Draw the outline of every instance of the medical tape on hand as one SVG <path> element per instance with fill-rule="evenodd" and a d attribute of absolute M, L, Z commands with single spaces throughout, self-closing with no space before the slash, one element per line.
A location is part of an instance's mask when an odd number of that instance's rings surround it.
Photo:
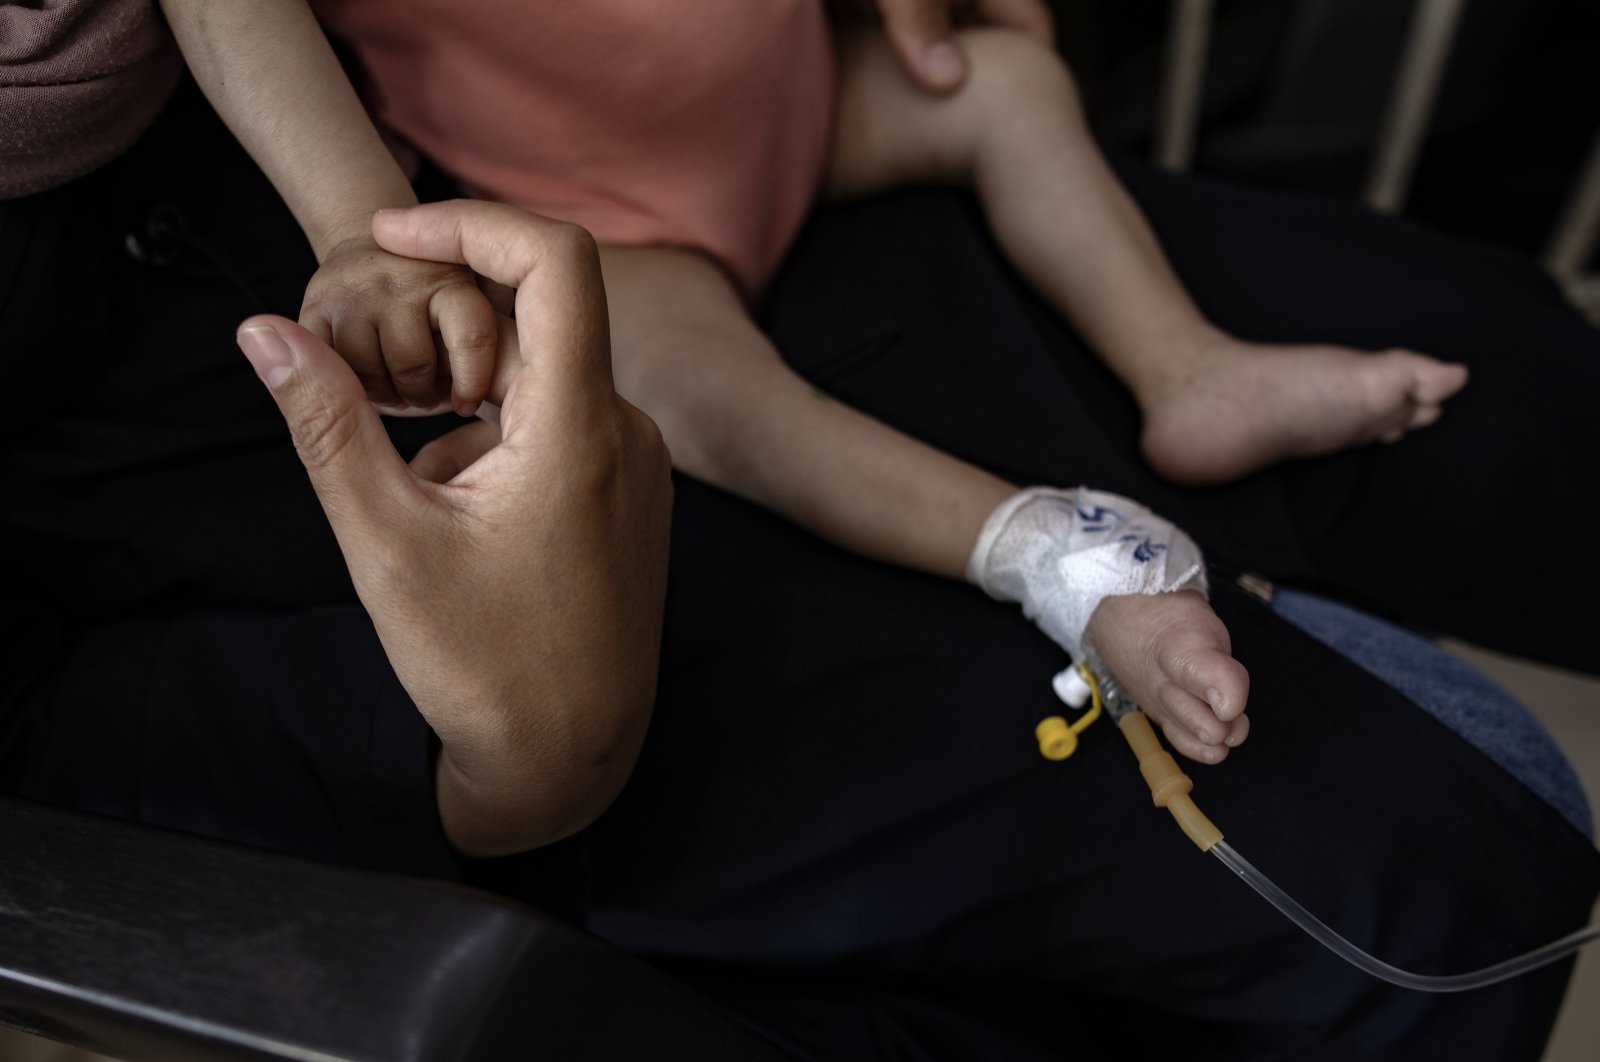
<path fill-rule="evenodd" d="M 996 599 L 1020 603 L 1026 615 L 1078 660 L 1086 658 L 1085 629 L 1098 604 L 1106 597 L 1129 594 L 1151 594 L 1190 588 L 1207 593 L 1202 553 L 1192 539 L 1177 527 L 1130 499 L 1080 486 L 1076 491 L 1032 486 L 1007 499 L 987 519 L 968 563 L 967 578 Z"/>

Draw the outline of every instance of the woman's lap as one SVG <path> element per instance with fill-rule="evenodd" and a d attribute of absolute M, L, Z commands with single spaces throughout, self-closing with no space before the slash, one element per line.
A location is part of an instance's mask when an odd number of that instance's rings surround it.
<path fill-rule="evenodd" d="M 1099 994 L 1105 1014 L 1132 1005 L 1159 1040 L 1162 1011 L 1183 1018 L 1179 1035 L 1235 1058 L 1294 1049 L 1315 1057 L 1533 1057 L 1560 993 L 1561 970 L 1465 1002 L 1400 992 L 1353 976 L 1186 848 L 1148 807 L 1112 737 L 1091 738 L 1068 765 L 1044 766 L 1027 747 L 1032 722 L 1051 709 L 1046 679 L 1061 657 L 1013 612 L 955 586 L 847 558 L 715 491 L 682 485 L 661 702 L 640 774 L 593 837 L 596 927 L 635 948 L 682 957 L 952 978 L 966 985 L 1028 982 Z M 1529 790 L 1391 690 L 1264 609 L 1254 609 L 1220 576 L 1218 604 L 1255 679 L 1255 735 L 1222 769 L 1201 772 L 1201 801 L 1244 851 L 1270 854 L 1274 877 L 1391 960 L 1438 970 L 1473 968 L 1568 930 L 1585 916 L 1597 882 L 1596 853 Z M 1115 383 L 998 263 L 969 206 L 941 193 L 920 193 L 834 212 L 815 225 L 776 287 L 766 322 L 788 357 L 819 386 L 885 420 L 1023 482 L 1090 483 L 1139 497 L 1191 524 L 1226 562 L 1335 583 L 1347 571 L 1323 561 L 1340 507 L 1320 492 L 1345 474 L 1262 476 L 1219 491 L 1184 493 L 1153 480 L 1136 459 L 1134 411 Z M 1563 909 L 1490 942 L 1463 927 L 1503 928 L 1527 892 L 1572 889 Z M 1114 909 L 1153 912 L 1150 926 L 1111 922 Z M 1394 594 L 1399 609 L 1426 597 L 1415 579 Z M 1465 564 L 1473 538 L 1439 545 Z M 1195 896 L 1195 909 L 1176 909 L 1172 894 Z"/>
<path fill-rule="evenodd" d="M 1058 709 L 1048 684 L 1062 654 L 1012 610 L 953 584 L 852 559 L 733 499 L 687 481 L 680 486 L 662 685 L 653 729 L 633 782 L 587 840 L 592 928 L 632 949 L 678 961 L 724 962 L 812 973 L 827 983 L 895 983 L 906 978 L 964 999 L 1061 993 L 1093 999 L 1081 1035 L 1138 1012 L 1147 1048 L 1205 1045 L 1218 1056 L 1534 1058 L 1564 981 L 1560 969 L 1466 998 L 1419 996 L 1372 981 L 1328 955 L 1187 842 L 1150 800 L 1117 733 L 1093 725 L 1071 761 L 1047 764 L 1033 747 L 1032 724 Z M 1194 768 L 1197 799 L 1237 847 L 1310 907 L 1377 954 L 1405 966 L 1445 972 L 1475 968 L 1563 933 L 1582 920 L 1600 877 L 1596 853 L 1525 787 L 1384 685 L 1220 579 L 1217 604 L 1252 675 L 1257 725 L 1250 742 L 1219 769 Z M 1029 1030 L 1050 1041 L 1048 1021 Z"/>
<path fill-rule="evenodd" d="M 963 587 L 845 557 L 766 514 L 695 484 L 682 485 L 660 712 L 636 781 L 588 842 L 596 918 L 643 949 L 816 972 L 831 987 L 858 970 L 920 987 L 931 977 L 974 999 L 1016 981 L 1093 993 L 1091 1016 L 1134 1006 L 1156 1033 L 1164 1010 L 1238 1057 L 1310 1035 L 1330 1054 L 1362 1034 L 1396 1046 L 1448 1026 L 1468 1044 L 1532 1044 L 1560 998 L 1559 969 L 1489 991 L 1469 1012 L 1448 1001 L 1404 997 L 1349 975 L 1189 848 L 1149 805 L 1108 728 L 1066 765 L 1045 765 L 1030 748 L 1032 723 L 1053 706 L 1047 680 L 1060 655 L 1012 610 Z M 231 320 L 247 311 L 224 281 L 182 263 L 163 274 L 124 262 L 112 208 L 103 227 L 69 249 L 106 253 L 118 327 L 76 349 L 12 349 L 50 367 L 86 357 L 106 392 L 60 416 L 45 409 L 20 426 L 36 463 L 7 466 L 7 485 L 41 502 L 15 517 L 28 536 L 55 536 L 64 606 L 182 623 L 184 609 L 224 610 L 242 632 L 259 608 L 287 632 L 302 609 L 354 607 L 330 539 L 269 406 L 230 346 Z M 1378 683 L 1227 588 L 1220 607 L 1258 664 L 1258 734 L 1224 770 L 1199 772 L 1202 800 L 1246 852 L 1310 903 L 1370 932 L 1385 957 L 1460 968 L 1542 940 L 1594 893 L 1593 854 L 1519 785 Z M 1061 379 L 1072 341 L 999 269 L 968 212 L 935 195 L 860 208 L 861 233 L 830 235 L 779 289 L 775 332 L 820 381 L 889 420 L 1016 476 L 1092 482 L 1182 514 L 1274 574 L 1321 571 L 1296 531 L 1306 501 L 1276 479 L 1244 484 L 1204 507 L 1147 478 L 1122 435 L 1126 398 L 1092 361 L 1070 388 Z M 201 784 L 260 752 L 202 709 L 240 696 L 254 671 L 242 666 L 166 708 L 186 726 L 216 730 L 201 763 L 172 762 L 166 790 L 181 802 L 185 769 Z M 185 426 L 194 452 L 130 456 L 126 439 L 177 445 L 164 409 L 128 406 L 129 387 L 192 411 L 221 390 L 243 413 Z M 1409 756 L 1426 760 L 1419 774 L 1460 790 L 1473 839 L 1434 836 L 1444 798 L 1356 786 L 1356 779 L 1412 779 Z M 1270 662 L 1285 655 L 1355 692 L 1308 702 Z M 349 696 L 342 683 L 312 675 L 281 710 L 312 715 Z M 198 458 L 230 467 L 260 462 L 249 486 L 273 503 L 212 491 L 227 475 L 195 477 Z M 371 794 L 329 790 L 345 830 L 364 830 Z M 63 756 L 141 757 L 145 751 L 67 738 L 54 746 Z M 101 691 L 79 699 L 82 727 L 129 706 Z M 347 641 L 364 666 L 382 662 L 357 616 Z M 905 240 L 887 260 L 902 275 L 881 287 L 878 243 L 897 234 Z M 1533 887 L 1548 893 L 1538 910 L 1501 910 L 1501 901 Z M 103 463 L 45 483 L 62 455 Z M 969 354 L 992 346 L 1005 371 L 997 384 Z M 204 228 L 251 227 L 221 210 L 192 216 Z M 189 206 L 218 192 L 174 190 L 152 176 L 151 186 Z M 130 498 L 166 522 L 126 521 Z M 1199 897 L 1200 915 L 1171 904 L 1173 890 Z M 235 232 L 220 244 L 244 257 L 254 241 Z M 124 436 L 82 430 L 99 415 Z M 923 359 L 927 337 L 954 359 Z M 1505 857 L 1484 874 L 1481 845 Z M 409 712 L 403 698 L 385 697 L 382 711 Z M 1121 429 L 1068 432 L 1073 420 Z M 1458 933 L 1478 923 L 1495 927 L 1493 937 Z M 229 553 L 261 540 L 242 566 Z M 182 674 L 184 645 L 164 665 Z M 1112 913 L 1143 909 L 1148 923 Z M 1155 990 L 1183 988 L 1176 1004 Z"/>
<path fill-rule="evenodd" d="M 1469 364 L 1474 378 L 1437 424 L 1393 447 L 1371 447 L 1282 466 L 1221 488 L 1177 489 L 1151 474 L 1138 456 L 1138 414 L 1128 393 L 1068 329 L 1001 264 L 971 201 L 951 193 L 921 192 L 829 211 L 804 235 L 769 301 L 765 322 L 797 369 L 829 391 L 912 433 L 1015 479 L 1083 482 L 1136 497 L 1184 527 L 1224 564 L 1341 598 L 1419 629 L 1444 631 L 1503 650 L 1593 672 L 1600 671 L 1600 618 L 1569 580 L 1571 543 L 1600 535 L 1600 497 L 1588 485 L 1587 397 L 1600 392 L 1600 337 L 1529 264 L 1341 204 L 1255 192 L 1124 164 L 1123 174 L 1206 311 L 1246 338 L 1340 341 L 1369 348 L 1401 343 Z"/>
<path fill-rule="evenodd" d="M 1300 591 L 1279 589 L 1271 599 L 1274 612 L 1379 678 L 1463 738 L 1536 793 L 1585 836 L 1594 836 L 1587 798 L 1572 767 L 1552 737 L 1520 702 L 1489 678 L 1425 639 L 1340 603 Z"/>

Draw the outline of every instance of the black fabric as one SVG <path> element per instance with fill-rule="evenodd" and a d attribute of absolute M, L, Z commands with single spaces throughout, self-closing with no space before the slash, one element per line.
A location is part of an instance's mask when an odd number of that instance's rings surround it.
<path fill-rule="evenodd" d="M 1118 1058 L 1166 1047 L 1178 1058 L 1533 1058 L 1561 994 L 1562 968 L 1464 998 L 1408 995 L 1366 980 L 1315 949 L 1150 809 L 1119 738 L 1099 723 L 1069 764 L 1045 765 L 1031 745 L 1062 655 L 1017 614 L 970 589 L 846 556 L 751 506 L 686 480 L 679 487 L 661 702 L 636 778 L 597 828 L 553 853 L 465 871 L 471 878 L 527 894 L 577 884 L 593 928 L 669 965 L 797 1051 L 816 1058 Z M 102 172 L 36 198 L 0 204 L 0 358 L 15 394 L 0 459 L 4 543 L 14 568 L 5 628 L 18 663 L 5 678 L 3 783 L 10 791 L 359 866 L 455 877 L 431 801 L 432 737 L 390 673 L 276 412 L 232 344 L 237 321 L 260 308 L 293 315 L 313 261 L 287 212 L 188 84 L 141 144 Z M 1577 404 L 1593 393 L 1595 340 L 1529 268 L 1355 211 L 1153 175 L 1125 170 L 1207 310 L 1248 336 L 1400 343 L 1473 361 L 1475 381 L 1438 427 L 1399 447 L 1303 463 L 1216 491 L 1181 492 L 1153 480 L 1135 457 L 1132 408 L 1124 392 L 1001 265 L 965 197 L 924 191 L 824 213 L 810 228 L 773 293 L 767 324 L 799 369 L 845 400 L 1015 479 L 1092 484 L 1137 496 L 1191 528 L 1222 563 L 1321 586 L 1420 623 L 1593 669 L 1594 621 L 1558 594 L 1528 588 L 1544 560 L 1481 572 L 1485 538 L 1529 523 L 1559 546 L 1594 534 L 1594 511 L 1571 471 Z M 1487 962 L 1576 925 L 1600 881 L 1594 852 L 1535 797 L 1397 696 L 1219 581 L 1217 603 L 1254 678 L 1255 734 L 1223 770 L 1197 772 L 1201 802 L 1243 851 L 1324 916 L 1392 961 L 1445 972 Z M 401 422 L 405 450 L 450 424 Z M 1528 481 L 1551 484 L 1536 507 L 1510 489 Z"/>
<path fill-rule="evenodd" d="M 1150 799 L 1119 736 L 1097 723 L 1069 763 L 1044 763 L 1032 741 L 1033 724 L 1059 709 L 1047 685 L 1061 653 L 1003 606 L 962 595 L 960 587 L 868 565 L 826 549 L 728 498 L 682 483 L 662 692 L 644 756 L 624 795 L 590 835 L 591 927 L 607 938 L 670 963 L 679 957 L 811 972 L 818 987 L 845 973 L 874 985 L 911 983 L 1013 1032 L 1023 1029 L 1069 1058 L 1084 1039 L 1115 1057 L 1250 1058 L 1537 1058 L 1562 988 L 1563 969 L 1466 997 L 1431 997 L 1383 986 L 1327 955 L 1188 842 Z M 1256 730 L 1224 769 L 1193 768 L 1198 798 L 1236 846 L 1310 907 L 1368 949 L 1405 967 L 1446 973 L 1474 968 L 1562 934 L 1583 921 L 1600 881 L 1600 859 L 1584 840 L 1493 764 L 1377 682 L 1222 582 L 1216 602 L 1252 675 Z M 1057 998 L 1079 1000 L 1085 1011 L 1059 1026 Z M 904 1057 L 1010 1057 L 980 1051 Z M 883 1019 L 869 992 L 856 1003 Z"/>
<path fill-rule="evenodd" d="M 0 202 L 0 358 L 20 400 L 4 422 L 0 482 L 7 498 L 3 535 L 19 589 L 6 608 L 6 631 L 20 666 L 8 677 L 0 731 L 11 747 L 8 789 L 64 806 L 100 811 L 363 867 L 454 877 L 431 793 L 432 736 L 389 669 L 275 406 L 239 356 L 232 337 L 240 319 L 263 310 L 294 316 L 315 261 L 290 214 L 188 82 L 160 120 L 127 155 L 84 179 L 29 199 Z M 441 426 L 401 425 L 411 436 Z"/>
<path fill-rule="evenodd" d="M 1581 396 L 1600 393 L 1600 333 L 1566 303 L 1553 283 L 1522 259 L 1341 203 L 1278 195 L 1190 177 L 1174 177 L 1122 158 L 1118 170 L 1156 227 L 1186 285 L 1216 322 L 1251 340 L 1343 342 L 1370 349 L 1403 345 L 1467 364 L 1474 375 L 1437 424 L 1394 447 L 1370 447 L 1280 466 L 1235 484 L 1202 490 L 1178 489 L 1156 478 L 1137 456 L 1138 419 L 1131 397 L 1061 321 L 1022 286 L 999 259 L 970 198 L 949 192 L 916 193 L 830 211 L 809 230 L 775 289 L 768 326 L 799 371 L 892 424 L 1017 480 L 1090 484 L 1136 497 L 1189 530 L 1216 561 L 1328 592 L 1410 624 L 1591 673 L 1600 673 L 1600 617 L 1584 603 L 1599 584 L 1575 563 L 1573 545 L 1600 530 L 1600 496 L 1590 481 L 1600 453 Z"/>
<path fill-rule="evenodd" d="M 739 501 L 685 480 L 679 488 L 661 694 L 647 749 L 628 791 L 592 834 L 593 928 L 639 951 L 922 981 L 1031 999 L 1048 987 L 1097 1002 L 1053 1042 L 1064 1054 L 1086 1034 L 1137 1058 L 1166 1049 L 1185 1057 L 1537 1058 L 1563 973 L 1462 997 L 1429 997 L 1381 986 L 1320 951 L 1154 813 L 1120 739 L 1103 730 L 1067 765 L 1045 765 L 1031 744 L 1033 723 L 1056 710 L 1047 680 L 1064 658 L 1010 606 L 989 602 L 966 587 L 854 559 Z M 1190 273 L 1210 256 L 1267 264 L 1254 273 L 1235 263 L 1233 306 L 1275 301 L 1268 243 L 1331 256 L 1313 281 L 1334 298 L 1336 273 L 1374 253 L 1393 274 L 1419 276 L 1423 297 L 1338 301 L 1339 313 L 1370 316 L 1363 333 L 1264 323 L 1259 338 L 1331 338 L 1377 345 L 1391 317 L 1398 341 L 1466 360 L 1502 401 L 1468 405 L 1410 443 L 1289 466 L 1223 489 L 1183 492 L 1156 481 L 1137 458 L 1135 411 L 1125 392 L 1000 263 L 969 199 L 943 192 L 912 193 L 826 213 L 810 227 L 775 288 L 765 324 L 795 368 L 844 401 L 1020 482 L 1088 483 L 1140 497 L 1193 530 L 1223 566 L 1330 588 L 1407 618 L 1593 668 L 1594 622 L 1570 587 L 1527 589 L 1517 568 L 1482 573 L 1512 476 L 1491 490 L 1458 472 L 1513 461 L 1523 479 L 1556 485 L 1541 501 L 1563 526 L 1596 526 L 1564 428 L 1531 433 L 1517 410 L 1539 399 L 1557 425 L 1577 422 L 1562 397 L 1600 379 L 1600 340 L 1526 267 L 1340 206 L 1268 198 L 1132 170 L 1127 175 Z M 1221 577 L 1215 601 L 1253 678 L 1253 739 L 1220 770 L 1198 769 L 1201 801 L 1245 853 L 1341 929 L 1400 965 L 1441 972 L 1474 968 L 1581 925 L 1600 879 L 1596 851 L 1484 758 L 1376 681 L 1239 593 Z M 1506 374 L 1503 349 L 1474 339 L 1485 314 L 1455 312 L 1455 301 L 1491 304 L 1506 289 L 1502 314 L 1552 343 L 1548 365 Z M 1429 301 L 1430 284 L 1458 286 L 1453 300 Z M 1216 277 L 1200 293 L 1220 318 L 1219 298 Z M 1529 618 L 1530 601 L 1557 612 Z"/>

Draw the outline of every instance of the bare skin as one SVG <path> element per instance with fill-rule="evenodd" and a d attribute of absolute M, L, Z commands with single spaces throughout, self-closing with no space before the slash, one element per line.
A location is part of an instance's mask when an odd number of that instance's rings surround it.
<path fill-rule="evenodd" d="M 1333 346 L 1275 346 L 1238 341 L 1205 321 L 1167 264 L 1155 238 L 1094 147 L 1064 65 L 1037 40 L 1006 30 L 968 30 L 956 35 L 970 63 L 968 78 L 948 96 L 929 95 L 908 77 L 885 37 L 871 31 L 850 36 L 842 46 L 838 128 L 827 193 L 842 199 L 916 181 L 971 181 L 1002 244 L 1021 269 L 1085 335 L 1132 390 L 1145 414 L 1144 452 L 1151 465 L 1174 481 L 1199 484 L 1234 478 L 1280 460 L 1398 438 L 1439 418 L 1442 402 L 1466 383 L 1466 369 L 1402 350 L 1373 355 Z M 601 253 L 610 298 L 620 390 L 658 419 L 678 468 L 768 506 L 847 549 L 939 574 L 959 578 L 985 516 L 1013 487 L 836 404 L 811 399 L 746 316 L 737 295 L 711 263 L 683 251 L 607 247 Z M 1181 754 L 1201 762 L 1219 763 L 1248 735 L 1248 674 L 1232 656 L 1227 630 L 1197 593 L 1107 598 L 1092 617 L 1088 633 L 1103 659 Z"/>
<path fill-rule="evenodd" d="M 1442 415 L 1442 403 L 1466 383 L 1467 369 L 1400 349 L 1368 354 L 1337 346 L 1252 344 L 1221 335 L 1210 345 L 1199 345 L 1184 365 L 1173 364 L 1171 376 L 1136 393 L 1145 417 L 1140 443 L 1146 460 L 1168 480 L 1192 486 L 1228 482 L 1283 459 L 1316 456 L 1367 443 L 1398 443 L 1407 432 L 1432 424 Z"/>
<path fill-rule="evenodd" d="M 841 45 L 839 121 L 827 192 L 837 199 L 865 194 L 890 186 L 922 182 L 970 183 L 977 191 L 998 241 L 1025 276 L 1077 328 L 1135 395 L 1144 415 L 1143 454 L 1154 470 L 1172 481 L 1194 485 L 1229 481 L 1276 462 L 1399 438 L 1438 419 L 1444 401 L 1466 384 L 1467 369 L 1400 349 L 1373 354 L 1334 346 L 1255 344 L 1228 335 L 1205 320 L 1169 266 L 1152 231 L 1100 155 L 1084 120 L 1071 76 L 1057 55 L 1034 37 L 1002 28 L 962 30 L 957 36 L 970 62 L 970 75 L 958 90 L 946 96 L 932 96 L 910 81 L 881 34 L 849 34 Z"/>
<path fill-rule="evenodd" d="M 1250 345 L 1207 323 L 1174 276 L 1149 228 L 1101 158 L 1083 122 L 1070 76 L 1035 28 L 962 30 L 950 39 L 964 60 L 962 76 L 940 96 L 918 87 L 891 46 L 891 34 L 870 31 L 848 36 L 841 50 L 838 131 L 826 189 L 836 199 L 912 182 L 968 182 L 978 191 L 1000 243 L 1027 277 L 1075 324 L 1134 393 L 1145 414 L 1144 453 L 1155 469 L 1176 481 L 1201 484 L 1233 478 L 1275 461 L 1395 438 L 1438 419 L 1442 402 L 1464 384 L 1466 370 L 1401 350 L 1373 356 L 1342 348 Z M 657 418 L 681 469 L 772 508 L 839 545 L 881 560 L 959 578 L 984 518 L 1014 487 L 818 395 L 784 367 L 718 269 L 696 255 L 672 250 L 607 248 L 602 256 L 612 307 L 620 390 Z M 360 224 L 375 208 L 405 203 L 410 191 L 365 129 L 357 152 L 339 134 L 361 119 L 352 92 L 311 38 L 301 0 L 276 0 L 261 26 L 218 25 L 207 7 L 166 0 L 186 50 L 214 101 L 292 202 L 326 267 L 307 294 L 306 321 L 338 344 L 374 399 L 427 407 L 449 390 L 449 375 L 427 371 L 436 334 L 451 351 L 457 408 L 468 409 L 487 384 L 485 306 L 450 268 L 406 262 L 370 242 Z M 1090 624 L 1101 655 L 1184 755 L 1216 763 L 1247 734 L 1248 677 L 1229 653 L 1227 632 L 1197 595 L 1108 599 Z M 308 83 L 322 84 L 311 118 L 295 128 L 263 105 L 264 70 L 291 39 Z"/>
<path fill-rule="evenodd" d="M 603 811 L 625 783 L 644 739 L 654 696 L 666 579 L 671 497 L 667 452 L 650 420 L 617 396 L 611 380 L 605 302 L 593 241 L 582 230 L 495 204 L 455 202 L 377 214 L 373 231 L 380 244 L 407 258 L 462 263 L 515 289 L 518 322 L 502 322 L 499 372 L 490 394 L 502 408 L 499 426 L 477 423 L 436 440 L 408 468 L 395 451 L 352 369 L 314 335 L 286 319 L 260 315 L 242 323 L 239 343 L 279 405 L 394 670 L 441 743 L 436 770 L 437 803 L 446 835 L 462 853 L 485 858 L 537 848 L 583 828 Z"/>
<path fill-rule="evenodd" d="M 207 98 L 262 169 L 299 221 L 320 263 L 303 302 L 300 323 L 337 350 L 355 370 L 371 400 L 387 406 L 431 409 L 444 403 L 469 416 L 487 395 L 495 365 L 497 327 L 491 302 L 480 290 L 472 271 L 459 263 L 423 262 L 385 250 L 372 239 L 371 220 L 376 210 L 416 205 L 414 190 L 376 131 L 305 0 L 264 0 L 243 4 L 217 4 L 202 0 L 163 0 L 163 10 L 190 67 Z"/>
<path fill-rule="evenodd" d="M 739 295 L 716 264 L 684 249 L 601 246 L 601 260 L 609 306 L 617 390 L 656 419 L 678 469 L 776 511 L 830 542 L 859 554 L 950 578 L 962 578 L 984 521 L 1017 487 L 824 396 L 790 370 L 744 310 Z M 1230 654 L 1227 631 L 1198 593 L 1108 597 L 1092 616 L 1088 632 L 1101 656 L 1184 756 L 1217 764 L 1247 735 L 1248 676 Z"/>
<path fill-rule="evenodd" d="M 1148 596 L 1119 596 L 1105 599 L 1092 615 L 1086 634 L 1108 667 L 1147 714 L 1160 725 L 1170 744 L 1187 758 L 1210 764 L 1219 763 L 1248 736 L 1250 722 L 1245 712 L 1250 682 L 1245 668 L 1231 656 L 1231 641 L 1223 624 L 1200 595 L 1192 590 Z"/>

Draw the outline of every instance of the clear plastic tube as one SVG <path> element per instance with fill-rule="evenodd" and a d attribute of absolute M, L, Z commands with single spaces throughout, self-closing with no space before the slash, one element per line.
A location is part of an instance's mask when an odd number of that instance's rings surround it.
<path fill-rule="evenodd" d="M 1498 983 L 1556 961 L 1600 938 L 1600 923 L 1589 926 L 1536 949 L 1473 972 L 1451 975 L 1423 975 L 1400 969 L 1378 959 L 1357 947 L 1308 911 L 1224 842 L 1218 842 L 1208 850 L 1297 925 L 1333 952 L 1367 973 L 1396 985 L 1427 992 L 1444 993 L 1464 991 Z"/>
<path fill-rule="evenodd" d="M 1203 850 L 1211 853 L 1300 928 L 1337 955 L 1368 974 L 1398 986 L 1426 992 L 1447 993 L 1470 990 L 1498 983 L 1557 961 L 1600 938 L 1600 923 L 1590 925 L 1533 950 L 1472 972 L 1449 975 L 1426 975 L 1400 969 L 1363 951 L 1312 914 L 1222 840 L 1220 831 L 1201 815 L 1188 798 L 1189 780 L 1170 763 L 1171 757 L 1162 749 L 1146 723 L 1139 729 L 1148 748 L 1141 754 L 1141 739 L 1122 722 L 1125 717 L 1139 712 L 1137 706 L 1128 700 L 1090 647 L 1086 662 L 1079 666 L 1097 705 L 1103 704 L 1108 715 L 1116 720 L 1137 756 L 1159 806 L 1167 806 L 1192 840 Z M 1157 791 L 1159 781 L 1166 788 L 1174 775 L 1182 781 L 1181 797 L 1162 798 Z M 1147 772 L 1147 758 L 1167 761 L 1166 771 Z M 1206 829 L 1194 831 L 1189 818 L 1195 818 Z"/>

